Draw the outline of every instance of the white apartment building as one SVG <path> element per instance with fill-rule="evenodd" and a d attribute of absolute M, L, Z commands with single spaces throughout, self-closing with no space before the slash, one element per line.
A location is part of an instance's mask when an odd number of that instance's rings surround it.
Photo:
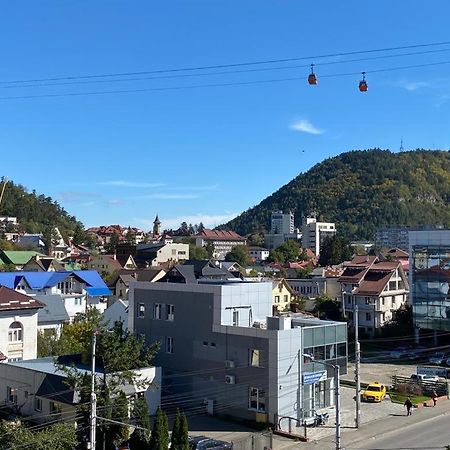
<path fill-rule="evenodd" d="M 253 259 L 256 263 L 261 262 L 267 260 L 269 256 L 270 251 L 269 250 L 262 247 L 249 247 L 248 249 L 248 253 L 249 257 Z"/>
<path fill-rule="evenodd" d="M 316 256 L 320 253 L 320 248 L 321 244 L 326 237 L 333 237 L 336 233 L 336 228 L 335 223 L 317 222 L 316 218 L 312 217 L 307 217 L 303 225 L 302 230 L 302 248 L 308 248 L 313 251 Z"/>

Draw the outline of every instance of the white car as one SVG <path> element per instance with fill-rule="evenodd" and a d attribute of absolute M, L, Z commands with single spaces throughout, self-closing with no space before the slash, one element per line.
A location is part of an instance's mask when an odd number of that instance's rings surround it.
<path fill-rule="evenodd" d="M 437 352 L 430 356 L 429 361 L 430 364 L 434 364 L 439 365 L 443 364 L 446 359 L 446 355 L 442 352 Z"/>
<path fill-rule="evenodd" d="M 439 377 L 434 375 L 416 374 L 412 374 L 410 377 L 411 380 L 415 382 L 437 382 L 439 381 Z"/>

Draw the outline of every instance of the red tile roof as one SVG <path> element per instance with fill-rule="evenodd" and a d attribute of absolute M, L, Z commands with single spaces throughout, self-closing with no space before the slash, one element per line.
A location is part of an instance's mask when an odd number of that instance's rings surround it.
<path fill-rule="evenodd" d="M 45 304 L 37 300 L 33 297 L 25 295 L 12 289 L 8 288 L 4 286 L 0 286 L 0 311 L 18 310 L 27 309 L 34 309 L 41 308 L 45 306 Z"/>
<path fill-rule="evenodd" d="M 206 240 L 212 240 L 216 239 L 221 240 L 244 241 L 246 239 L 233 231 L 221 230 L 215 230 L 205 229 L 195 236 L 200 237 Z"/>

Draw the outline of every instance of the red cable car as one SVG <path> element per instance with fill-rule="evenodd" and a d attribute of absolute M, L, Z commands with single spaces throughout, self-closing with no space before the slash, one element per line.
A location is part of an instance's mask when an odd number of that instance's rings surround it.
<path fill-rule="evenodd" d="M 314 72 L 314 68 L 313 70 L 314 64 L 311 64 L 311 74 L 309 74 L 308 79 L 308 83 L 311 85 L 316 85 L 317 83 L 317 78 Z"/>
<path fill-rule="evenodd" d="M 367 92 L 368 90 L 368 85 L 366 80 L 365 79 L 365 72 L 362 72 L 363 78 L 359 83 L 359 91 L 362 92 Z"/>

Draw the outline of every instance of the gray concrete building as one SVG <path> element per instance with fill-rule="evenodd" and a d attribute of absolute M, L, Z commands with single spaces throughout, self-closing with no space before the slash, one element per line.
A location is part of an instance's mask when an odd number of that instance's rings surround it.
<path fill-rule="evenodd" d="M 347 369 L 347 325 L 300 315 L 272 317 L 272 283 L 254 283 L 223 281 L 199 281 L 198 284 L 154 283 L 132 282 L 129 299 L 129 328 L 139 335 L 145 336 L 147 342 L 159 341 L 162 345 L 154 363 L 163 367 L 162 390 L 162 406 L 166 408 L 177 407 L 187 412 L 216 414 L 280 425 L 283 429 L 288 426 L 288 417 L 298 420 L 314 415 L 314 411 L 334 404 L 333 374 L 320 363 L 311 363 L 303 354 L 312 354 L 317 359 L 340 365 L 343 374 Z M 314 385 L 309 382 L 316 374 L 318 379 Z"/>

